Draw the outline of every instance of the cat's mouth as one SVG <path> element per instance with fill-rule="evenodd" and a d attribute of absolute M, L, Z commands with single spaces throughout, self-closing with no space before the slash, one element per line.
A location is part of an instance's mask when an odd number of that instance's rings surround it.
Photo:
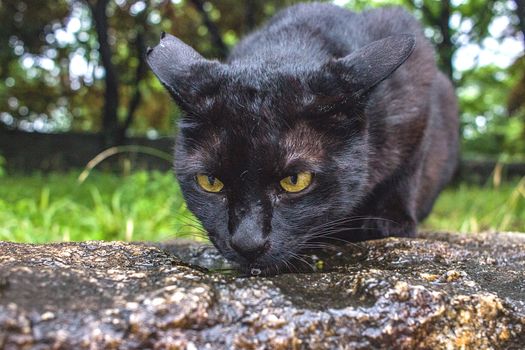
<path fill-rule="evenodd" d="M 243 276 L 248 277 L 266 277 L 273 276 L 285 273 L 311 273 L 316 271 L 315 262 L 307 261 L 304 257 L 300 260 L 289 257 L 282 256 L 278 259 L 269 259 L 269 261 L 264 260 L 247 263 L 248 262 L 241 263 L 238 261 L 234 261 Z"/>
<path fill-rule="evenodd" d="M 248 277 L 268 277 L 278 275 L 283 273 L 292 272 L 292 270 L 288 268 L 283 264 L 282 266 L 275 264 L 273 265 L 264 266 L 262 265 L 249 265 L 240 267 L 241 276 Z"/>
<path fill-rule="evenodd" d="M 266 277 L 289 273 L 313 273 L 333 271 L 338 269 L 341 264 L 353 261 L 357 263 L 361 262 L 368 257 L 368 249 L 363 245 L 351 242 L 348 243 L 322 247 L 323 248 L 314 248 L 306 249 L 295 252 L 291 248 L 287 249 L 288 254 L 282 253 L 277 256 L 273 256 L 270 254 L 262 260 L 249 263 L 245 261 L 244 264 L 234 260 L 235 264 L 243 277 Z"/>
<path fill-rule="evenodd" d="M 218 240 L 215 235 L 209 235 L 210 240 L 224 257 L 232 263 L 232 267 L 241 273 L 241 275 L 247 277 L 263 277 L 272 276 L 285 273 L 312 273 L 320 270 L 317 264 L 317 259 L 316 255 L 309 254 L 295 249 L 293 246 L 272 245 L 263 253 L 255 259 L 250 260 L 237 252 L 224 240 Z M 317 251 L 318 256 L 320 251 Z"/>
<path fill-rule="evenodd" d="M 232 254 L 223 254 L 226 258 L 232 262 L 234 266 L 241 274 L 241 276 L 248 277 L 265 277 L 294 271 L 289 267 L 291 267 L 284 258 L 276 259 L 269 256 L 263 256 L 254 261 L 248 261 L 242 257 Z"/>

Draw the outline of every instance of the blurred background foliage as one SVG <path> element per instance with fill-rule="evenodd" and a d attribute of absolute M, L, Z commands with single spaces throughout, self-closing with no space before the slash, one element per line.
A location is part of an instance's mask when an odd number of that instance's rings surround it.
<path fill-rule="evenodd" d="M 153 139 L 174 134 L 179 111 L 145 64 L 144 55 L 147 47 L 156 45 L 162 31 L 174 34 L 209 58 L 224 58 L 237 41 L 282 8 L 300 2 L 294 0 L 70 0 L 0 0 L 0 138 L 2 130 L 30 133 L 88 133 L 102 135 L 102 149 L 121 144 L 137 135 Z M 422 22 L 425 34 L 435 45 L 437 59 L 441 68 L 454 82 L 460 102 L 463 158 L 523 162 L 525 158 L 525 0 L 332 0 L 331 2 L 355 11 L 381 6 L 396 5 L 404 7 Z M 36 242 L 55 240 L 112 239 L 143 240 L 171 238 L 172 234 L 202 236 L 201 229 L 186 209 L 171 173 L 149 172 L 129 172 L 129 166 L 124 167 L 124 176 L 96 171 L 80 184 L 77 180 L 79 172 L 42 174 L 38 169 L 30 174 L 5 173 L 7 154 L 0 158 L 0 239 Z M 485 186 L 462 183 L 447 191 L 440 197 L 433 214 L 425 224 L 424 228 L 475 232 L 486 230 L 510 230 L 525 231 L 525 178 L 501 183 L 502 168 L 498 165 Z M 24 147 L 16 146 L 25 157 Z"/>
<path fill-rule="evenodd" d="M 52 3 L 37 0 L 0 0 L 0 126 L 38 132 L 59 132 L 76 131 L 105 133 L 107 145 L 118 144 L 128 135 L 171 135 L 179 112 L 145 65 L 143 57 L 146 47 L 155 45 L 162 30 L 172 33 L 191 45 L 207 57 L 223 58 L 241 37 L 255 28 L 281 8 L 299 2 L 292 0 L 224 0 L 218 1 L 186 0 L 57 0 Z M 376 6 L 395 5 L 404 6 L 424 24 L 426 36 L 435 43 L 440 67 L 454 80 L 461 105 L 464 154 L 515 157 L 521 158 L 525 152 L 525 61 L 523 51 L 525 24 L 523 0 L 333 0 L 337 4 L 359 12 Z"/>

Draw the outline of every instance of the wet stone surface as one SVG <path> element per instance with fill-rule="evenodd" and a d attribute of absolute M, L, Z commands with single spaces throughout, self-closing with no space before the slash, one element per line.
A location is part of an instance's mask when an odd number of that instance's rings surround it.
<path fill-rule="evenodd" d="M 424 234 L 418 239 L 391 239 L 362 243 L 316 254 L 310 261 L 317 271 L 288 273 L 270 277 L 242 277 L 223 269 L 227 266 L 213 248 L 193 243 L 166 243 L 155 247 L 137 244 L 93 242 L 41 245 L 0 243 L 0 349 L 320 349 L 333 348 L 356 349 L 523 349 L 525 342 L 525 234 L 488 234 L 468 236 L 441 234 Z"/>

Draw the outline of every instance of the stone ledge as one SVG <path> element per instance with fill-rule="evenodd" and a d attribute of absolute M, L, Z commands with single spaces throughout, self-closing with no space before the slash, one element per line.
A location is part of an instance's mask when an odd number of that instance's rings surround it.
<path fill-rule="evenodd" d="M 38 245 L 0 243 L 0 348 L 5 349 L 237 349 L 316 349 L 337 348 L 360 349 L 521 349 L 525 343 L 525 234 L 500 234 L 466 235 L 427 233 L 416 239 L 387 239 L 346 246 L 320 255 L 323 270 L 312 273 L 289 273 L 271 277 L 244 278 L 218 271 L 225 263 L 213 248 L 195 243 L 166 243 L 157 247 L 117 242 L 93 242 Z"/>

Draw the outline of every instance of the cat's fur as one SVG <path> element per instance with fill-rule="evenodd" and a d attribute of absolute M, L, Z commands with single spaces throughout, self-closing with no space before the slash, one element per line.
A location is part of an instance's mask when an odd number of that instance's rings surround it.
<path fill-rule="evenodd" d="M 337 235 L 346 240 L 360 240 L 391 236 L 413 236 L 418 222 L 429 213 L 438 194 L 454 172 L 458 152 L 458 123 L 456 101 L 450 81 L 437 70 L 433 50 L 415 19 L 400 8 L 383 8 L 357 14 L 332 5 L 315 3 L 293 6 L 277 14 L 263 27 L 240 42 L 224 63 L 207 60 L 173 36 L 165 35 L 158 46 L 148 52 L 147 62 L 184 112 L 176 145 L 175 166 L 178 179 L 189 208 L 202 222 L 215 246 L 228 258 L 245 268 L 279 267 L 294 259 L 303 248 L 315 246 L 312 242 L 326 235 Z M 303 192 L 292 194 L 284 192 L 279 185 L 280 179 L 301 171 L 314 172 L 313 184 Z M 225 184 L 221 193 L 206 193 L 194 182 L 197 173 L 213 174 Z"/>

